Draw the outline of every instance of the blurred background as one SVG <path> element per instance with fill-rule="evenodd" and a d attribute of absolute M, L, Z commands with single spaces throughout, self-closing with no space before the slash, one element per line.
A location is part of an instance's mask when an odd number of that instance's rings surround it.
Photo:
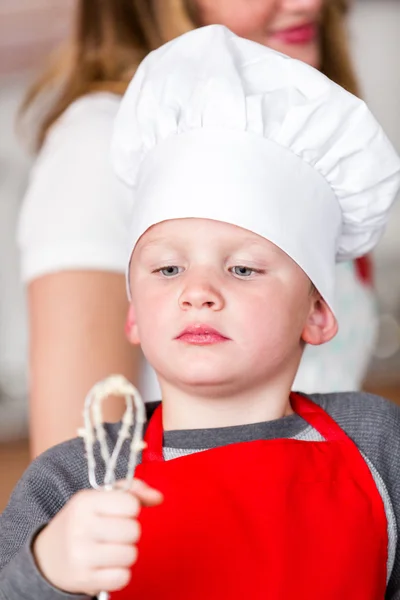
<path fill-rule="evenodd" d="M 67 33 L 70 23 L 73 0 L 0 0 L 0 512 L 11 489 L 28 462 L 27 419 L 28 376 L 27 369 L 27 323 L 23 288 L 20 283 L 18 254 L 15 239 L 18 212 L 32 158 L 15 132 L 15 118 L 24 91 L 46 57 Z M 400 153 L 400 74 L 398 70 L 398 58 L 400 54 L 400 0 L 355 0 L 350 20 L 351 45 L 364 97 Z M 380 333 L 364 388 L 400 402 L 400 201 L 392 213 L 390 225 L 375 254 L 376 280 L 380 313 Z"/>

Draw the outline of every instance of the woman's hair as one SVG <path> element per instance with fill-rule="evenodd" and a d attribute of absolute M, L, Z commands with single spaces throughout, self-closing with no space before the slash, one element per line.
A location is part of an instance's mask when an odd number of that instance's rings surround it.
<path fill-rule="evenodd" d="M 40 148 L 50 127 L 75 99 L 95 91 L 107 91 L 123 94 L 137 66 L 147 53 L 175 37 L 200 25 L 195 8 L 195 0 L 79 0 L 71 39 L 59 51 L 47 68 L 28 91 L 21 108 L 21 115 L 25 114 L 45 100 L 43 111 L 35 120 L 38 124 L 36 139 L 36 146 Z M 321 71 L 334 81 L 354 94 L 358 94 L 358 86 L 349 53 L 345 20 L 349 0 L 325 0 L 321 28 L 321 44 L 322 54 Z"/>

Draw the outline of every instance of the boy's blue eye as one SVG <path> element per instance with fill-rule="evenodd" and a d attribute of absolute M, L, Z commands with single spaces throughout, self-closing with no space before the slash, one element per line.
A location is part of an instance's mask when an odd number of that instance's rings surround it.
<path fill-rule="evenodd" d="M 234 266 L 231 270 L 235 275 L 242 277 L 248 277 L 252 275 L 255 271 L 256 270 L 245 266 L 237 265 L 238 266 Z"/>
<path fill-rule="evenodd" d="M 164 267 L 158 270 L 163 276 L 168 277 L 172 277 L 180 273 L 180 268 L 172 265 L 173 266 L 170 266 Z"/>

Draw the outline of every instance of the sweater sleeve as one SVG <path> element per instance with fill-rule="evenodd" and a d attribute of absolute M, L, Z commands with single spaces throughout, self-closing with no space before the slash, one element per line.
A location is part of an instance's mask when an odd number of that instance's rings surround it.
<path fill-rule="evenodd" d="M 400 451 L 400 406 L 374 395 L 363 393 L 348 393 L 344 394 L 314 395 L 317 401 L 339 424 L 356 444 L 381 478 L 393 509 L 395 520 L 395 530 L 391 531 L 396 543 L 394 561 L 386 593 L 385 600 L 400 600 Z"/>
<path fill-rule="evenodd" d="M 84 453 L 80 440 L 74 440 L 48 451 L 31 464 L 17 485 L 4 512 L 0 516 L 0 600 L 35 600 L 39 599 L 44 600 L 88 600 L 88 596 L 71 595 L 55 588 L 43 578 L 36 565 L 31 548 L 32 542 L 37 534 L 59 511 L 77 490 L 88 486 L 85 475 Z"/>

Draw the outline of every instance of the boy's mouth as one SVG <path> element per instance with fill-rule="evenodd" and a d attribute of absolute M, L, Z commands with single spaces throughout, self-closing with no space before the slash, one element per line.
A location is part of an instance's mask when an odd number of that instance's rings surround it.
<path fill-rule="evenodd" d="M 188 344 L 199 345 L 207 345 L 216 344 L 228 341 L 231 339 L 223 335 L 218 331 L 212 327 L 202 324 L 187 326 L 175 339 Z"/>

